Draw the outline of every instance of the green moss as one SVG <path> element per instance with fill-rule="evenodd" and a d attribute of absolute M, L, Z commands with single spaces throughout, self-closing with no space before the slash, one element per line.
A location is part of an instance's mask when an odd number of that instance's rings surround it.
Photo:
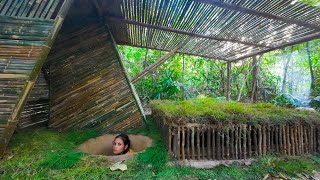
<path fill-rule="evenodd" d="M 250 104 L 237 102 L 217 101 L 212 98 L 208 98 L 203 97 L 187 101 L 170 101 L 166 100 L 162 101 L 158 100 L 151 101 L 151 105 L 153 108 L 154 112 L 158 112 L 160 116 L 164 116 L 169 117 L 172 119 L 183 119 L 187 122 L 199 122 L 210 123 L 211 118 L 216 121 L 226 122 L 235 122 L 250 123 L 254 124 L 259 123 L 271 123 L 278 124 L 290 122 L 297 123 L 303 122 L 312 123 L 320 123 L 320 114 L 316 112 L 304 111 L 298 111 L 294 109 L 287 108 L 276 106 L 266 103 Z"/>

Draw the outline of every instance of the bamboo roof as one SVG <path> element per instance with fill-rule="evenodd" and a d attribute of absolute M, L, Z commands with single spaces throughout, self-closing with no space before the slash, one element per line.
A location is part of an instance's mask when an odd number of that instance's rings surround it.
<path fill-rule="evenodd" d="M 276 1 L 264 0 L 154 0 L 101 0 L 95 2 L 99 4 L 98 9 L 106 18 L 117 43 L 123 45 L 127 45 L 169 51 L 181 44 L 188 42 L 176 52 L 201 56 L 209 58 L 223 60 L 231 62 L 303 42 L 318 38 L 320 38 L 320 11 L 319 7 L 312 7 L 300 2 L 296 0 L 278 0 Z"/>

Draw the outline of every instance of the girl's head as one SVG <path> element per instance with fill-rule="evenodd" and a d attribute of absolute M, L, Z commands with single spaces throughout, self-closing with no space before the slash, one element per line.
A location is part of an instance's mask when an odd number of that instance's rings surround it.
<path fill-rule="evenodd" d="M 118 134 L 120 135 L 116 136 L 113 142 L 113 154 L 116 155 L 126 154 L 129 151 L 130 147 L 130 141 L 128 135 L 124 134 Z"/>

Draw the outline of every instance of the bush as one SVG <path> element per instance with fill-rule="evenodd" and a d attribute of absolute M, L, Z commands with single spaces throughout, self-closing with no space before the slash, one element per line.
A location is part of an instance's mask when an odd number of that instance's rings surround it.
<path fill-rule="evenodd" d="M 320 111 L 320 96 L 318 96 L 316 97 L 310 101 L 310 106 L 317 110 L 318 111 Z"/>
<path fill-rule="evenodd" d="M 291 94 L 287 93 L 282 93 L 284 94 L 281 94 L 275 97 L 275 99 L 273 101 L 274 105 L 285 107 L 297 107 L 301 105 L 301 103 L 298 99 L 294 98 Z"/>

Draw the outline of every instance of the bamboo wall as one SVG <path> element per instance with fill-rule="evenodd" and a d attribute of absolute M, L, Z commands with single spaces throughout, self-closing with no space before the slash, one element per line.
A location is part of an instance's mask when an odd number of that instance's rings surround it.
<path fill-rule="evenodd" d="M 0 16 L 0 73 L 0 151 L 5 144 L 1 142 L 8 142 L 8 139 L 4 139 L 6 135 L 4 133 L 6 128 L 11 129 L 16 127 L 10 125 L 10 121 L 15 107 L 16 107 L 23 90 L 41 52 L 49 32 L 53 25 L 53 20 L 33 19 L 17 17 Z"/>
<path fill-rule="evenodd" d="M 86 25 L 75 28 L 67 23 L 63 28 L 64 32 L 60 34 L 47 60 L 50 64 L 45 66 L 50 68 L 50 90 L 51 98 L 50 119 L 49 126 L 56 129 L 65 130 L 72 128 L 95 127 L 99 127 L 113 131 L 122 131 L 133 126 L 140 126 L 142 122 L 141 114 L 138 109 L 137 104 L 134 98 L 118 56 L 116 52 L 116 48 L 109 33 L 103 24 L 92 21 Z"/>
<path fill-rule="evenodd" d="M 47 56 L 64 19 L 73 0 L 1 0 L 0 3 L 0 157 L 4 155 L 6 148 L 17 125 L 23 109 L 42 67 L 43 63 Z"/>
<path fill-rule="evenodd" d="M 31 18 L 52 19 L 54 19 L 56 14 L 57 14 L 57 10 L 63 1 L 61 0 L 1 0 L 0 3 L 0 15 L 11 16 L 27 17 Z"/>
<path fill-rule="evenodd" d="M 40 73 L 38 78 L 34 87 L 33 88 L 29 97 L 19 120 L 18 127 L 20 129 L 37 126 L 46 126 L 49 119 L 49 87 L 44 77 L 44 73 Z"/>
<path fill-rule="evenodd" d="M 261 124 L 251 125 L 245 124 L 223 125 L 211 125 L 205 124 L 189 123 L 182 125 L 173 124 L 170 120 L 164 120 L 158 117 L 156 117 L 162 135 L 165 139 L 168 148 L 168 152 L 174 156 L 177 160 L 232 160 L 254 158 L 260 156 L 264 156 L 271 153 L 293 156 L 320 152 L 320 128 L 310 124 L 293 124 L 273 125 Z"/>

